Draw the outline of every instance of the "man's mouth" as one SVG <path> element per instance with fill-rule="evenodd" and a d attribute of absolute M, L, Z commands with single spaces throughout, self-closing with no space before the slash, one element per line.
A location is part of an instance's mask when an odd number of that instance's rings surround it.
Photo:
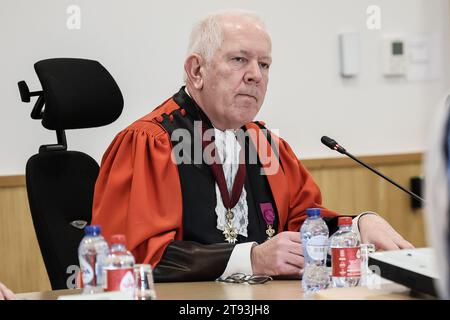
<path fill-rule="evenodd" d="M 242 93 L 240 94 L 238 94 L 238 96 L 242 96 L 255 99 L 257 102 L 257 100 L 256 96 L 248 94 Z"/>

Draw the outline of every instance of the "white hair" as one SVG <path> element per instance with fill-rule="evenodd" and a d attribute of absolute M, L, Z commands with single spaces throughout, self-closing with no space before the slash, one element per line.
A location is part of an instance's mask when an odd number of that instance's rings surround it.
<path fill-rule="evenodd" d="M 228 10 L 226 11 L 222 11 L 210 14 L 196 22 L 190 34 L 188 49 L 186 57 L 188 57 L 194 53 L 198 54 L 203 57 L 206 61 L 208 63 L 216 51 L 220 46 L 223 40 L 222 20 L 226 17 L 241 17 L 246 18 L 258 24 L 266 30 L 265 24 L 261 17 L 256 13 L 250 11 L 240 10 Z M 187 76 L 185 71 L 184 76 L 184 81 L 187 82 Z"/>

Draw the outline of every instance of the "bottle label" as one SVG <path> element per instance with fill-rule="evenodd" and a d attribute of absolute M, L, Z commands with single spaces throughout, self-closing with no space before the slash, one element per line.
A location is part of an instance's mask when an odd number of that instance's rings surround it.
<path fill-rule="evenodd" d="M 104 284 L 104 265 L 105 255 L 101 254 L 97 254 L 97 260 L 95 266 L 95 272 L 96 282 L 98 286 L 103 286 Z"/>
<path fill-rule="evenodd" d="M 127 268 L 125 269 L 120 269 L 106 270 L 106 291 L 127 291 L 134 290 L 135 285 L 135 281 L 133 268 Z"/>
<path fill-rule="evenodd" d="M 87 260 L 83 257 L 80 257 L 80 265 L 82 280 L 83 286 L 87 285 L 91 285 L 95 286 L 96 284 L 94 280 L 95 257 L 95 255 L 86 255 Z"/>
<path fill-rule="evenodd" d="M 361 262 L 360 247 L 344 248 L 331 248 L 332 260 L 332 277 L 361 277 Z"/>
<path fill-rule="evenodd" d="M 312 236 L 307 242 L 306 247 L 306 254 L 308 257 L 308 261 L 315 260 L 315 261 L 320 260 L 325 260 L 327 255 L 328 246 L 328 237 L 323 235 Z"/>

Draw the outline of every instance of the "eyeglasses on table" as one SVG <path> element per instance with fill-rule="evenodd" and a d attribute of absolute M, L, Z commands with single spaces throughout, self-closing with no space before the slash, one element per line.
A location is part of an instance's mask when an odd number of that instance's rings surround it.
<path fill-rule="evenodd" d="M 241 273 L 235 273 L 231 275 L 224 278 L 220 278 L 216 280 L 220 282 L 231 283 L 239 283 L 258 284 L 263 284 L 269 281 L 273 280 L 272 277 L 263 275 L 248 275 Z"/>

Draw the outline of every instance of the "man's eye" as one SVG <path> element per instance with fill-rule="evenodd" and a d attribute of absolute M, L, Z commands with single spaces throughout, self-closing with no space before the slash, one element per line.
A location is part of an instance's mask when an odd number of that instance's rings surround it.
<path fill-rule="evenodd" d="M 245 62 L 245 58 L 241 57 L 236 57 L 232 58 L 233 61 L 238 62 L 240 63 Z"/>
<path fill-rule="evenodd" d="M 267 63 L 259 63 L 260 67 L 263 69 L 269 69 L 269 66 L 271 66 Z"/>

